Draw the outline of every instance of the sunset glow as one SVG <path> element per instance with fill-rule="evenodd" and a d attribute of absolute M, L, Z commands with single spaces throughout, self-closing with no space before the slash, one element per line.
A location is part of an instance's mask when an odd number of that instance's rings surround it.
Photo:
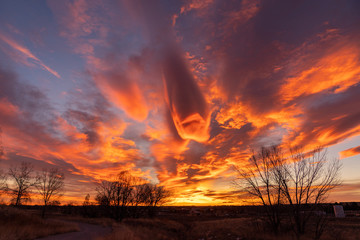
<path fill-rule="evenodd" d="M 0 167 L 5 170 L 24 161 L 32 163 L 36 169 L 56 167 L 65 173 L 65 193 L 61 201 L 81 203 L 88 192 L 93 202 L 96 192 L 94 183 L 125 170 L 168 188 L 175 194 L 171 205 L 229 205 L 250 203 L 252 199 L 239 199 L 239 194 L 232 184 L 235 175 L 233 166 L 245 166 L 252 149 L 277 144 L 284 146 L 303 146 L 306 150 L 321 145 L 327 147 L 331 158 L 341 158 L 343 183 L 328 199 L 335 201 L 360 201 L 360 176 L 350 171 L 360 168 L 360 4 L 357 0 L 341 1 L 287 1 L 246 0 L 238 1 L 204 0 L 162 1 L 130 0 L 108 1 L 79 0 L 12 1 L 0 2 L 0 114 L 1 142 L 4 148 L 4 155 L 0 161 Z"/>

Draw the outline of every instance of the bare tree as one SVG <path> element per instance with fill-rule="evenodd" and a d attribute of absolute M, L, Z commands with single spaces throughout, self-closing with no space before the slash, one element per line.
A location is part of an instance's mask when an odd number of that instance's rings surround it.
<path fill-rule="evenodd" d="M 0 126 L 0 160 L 4 154 L 4 150 L 2 140 L 2 129 Z"/>
<path fill-rule="evenodd" d="M 136 206 L 135 207 L 139 205 L 143 207 L 147 207 L 143 210 L 147 210 L 148 215 L 152 216 L 155 214 L 156 208 L 157 207 L 164 203 L 171 196 L 170 191 L 169 191 L 165 188 L 152 183 L 146 183 L 144 184 L 134 186 L 133 195 L 133 202 L 135 202 L 136 203 L 132 206 Z"/>
<path fill-rule="evenodd" d="M 164 188 L 148 182 L 142 178 L 133 176 L 127 171 L 123 171 L 116 176 L 112 181 L 108 181 L 104 180 L 99 183 L 96 189 L 98 193 L 95 199 L 99 205 L 105 206 L 112 210 L 113 216 L 118 220 L 122 220 L 126 214 L 130 207 L 133 211 L 131 215 L 137 217 L 140 211 L 140 207 L 155 207 L 163 203 L 170 195 L 168 191 Z"/>
<path fill-rule="evenodd" d="M 6 183 L 7 177 L 5 173 L 4 173 L 2 169 L 0 169 L 0 197 L 1 195 L 7 188 L 7 181 Z M 0 160 L 3 157 L 4 153 L 2 142 L 2 130 L 0 126 Z"/>
<path fill-rule="evenodd" d="M 151 190 L 151 185 L 148 183 L 142 182 L 144 183 L 136 184 L 134 187 L 132 197 L 132 201 L 131 205 L 136 207 L 137 206 L 142 205 L 146 205 L 147 202 L 149 202 L 149 197 L 147 197 L 151 194 L 152 188 Z"/>
<path fill-rule="evenodd" d="M 150 206 L 155 207 L 160 205 L 165 202 L 167 198 L 171 195 L 169 191 L 162 186 L 159 186 L 155 184 L 151 183 L 143 183 L 145 184 L 135 185 L 133 187 L 132 205 L 135 206 L 141 205 L 142 206 Z"/>
<path fill-rule="evenodd" d="M 146 210 L 143 206 L 145 206 L 147 201 L 148 201 L 148 197 L 151 191 L 151 189 L 150 185 L 145 179 L 137 177 L 138 178 L 134 178 L 131 200 L 130 206 L 131 204 L 131 215 L 134 217 L 139 217 L 139 216 L 144 214 Z"/>
<path fill-rule="evenodd" d="M 49 204 L 53 198 L 58 197 L 60 196 L 62 191 L 63 191 L 64 185 L 64 174 L 60 172 L 57 168 L 52 168 L 54 169 L 45 169 L 41 172 L 37 174 L 36 179 L 37 184 L 35 185 L 41 197 L 44 204 L 42 214 L 43 219 L 45 216 L 46 209 Z"/>
<path fill-rule="evenodd" d="M 99 205 L 104 206 L 109 206 L 112 204 L 113 188 L 113 182 L 105 180 L 101 180 L 100 183 L 98 183 L 96 188 L 97 194 L 95 198 Z"/>
<path fill-rule="evenodd" d="M 90 201 L 90 194 L 87 194 L 85 197 L 85 198 L 82 205 L 82 211 L 81 211 L 83 216 L 86 217 L 95 217 L 96 215 L 96 211 L 94 211 L 94 207 L 92 203 Z"/>
<path fill-rule="evenodd" d="M 113 214 L 116 219 L 121 221 L 124 217 L 126 208 L 132 201 L 132 196 L 134 188 L 134 184 L 133 183 L 135 178 L 127 171 L 122 171 L 111 181 L 103 181 L 98 185 L 97 189 L 98 195 L 97 193 L 96 200 L 101 204 L 107 206 L 111 206 L 113 210 Z"/>
<path fill-rule="evenodd" d="M 113 192 L 113 201 L 115 208 L 115 213 L 116 219 L 121 220 L 124 218 L 125 214 L 126 207 L 132 202 L 132 194 L 134 189 L 133 186 L 134 177 L 127 171 L 123 171 L 117 176 L 115 181 L 113 183 L 113 187 L 114 191 Z"/>
<path fill-rule="evenodd" d="M 161 186 L 155 185 L 153 184 L 152 198 L 153 198 L 152 206 L 155 207 L 159 206 L 166 202 L 169 198 L 171 196 L 171 192 L 164 187 L 165 186 Z"/>
<path fill-rule="evenodd" d="M 321 203 L 324 203 L 329 192 L 330 191 L 341 184 L 339 176 L 341 168 L 341 165 L 338 159 L 328 160 L 327 153 L 323 148 L 319 147 L 309 153 L 305 153 L 301 148 L 296 148 L 290 149 L 291 155 L 287 163 L 282 166 L 283 171 L 281 175 L 282 183 L 281 188 L 283 196 L 284 196 L 291 208 L 291 219 L 293 222 L 294 230 L 298 238 L 305 233 L 306 225 L 310 219 L 314 215 L 314 211 L 318 210 Z"/>
<path fill-rule="evenodd" d="M 87 194 L 85 197 L 83 204 L 84 207 L 91 205 L 90 200 L 90 194 Z"/>
<path fill-rule="evenodd" d="M 13 186 L 15 187 L 9 187 L 7 188 L 7 192 L 13 197 L 12 202 L 17 206 L 21 205 L 25 202 L 30 200 L 31 187 L 35 186 L 36 184 L 36 179 L 32 176 L 33 170 L 33 166 L 29 163 L 25 162 L 21 162 L 20 166 L 10 167 L 9 172 L 9 176 L 12 181 L 13 179 Z"/>
<path fill-rule="evenodd" d="M 315 215 L 313 213 L 326 198 L 328 192 L 340 184 L 339 175 L 341 165 L 338 159 L 329 160 L 326 153 L 322 148 L 318 148 L 310 152 L 306 153 L 300 148 L 296 148 L 290 149 L 290 156 L 285 158 L 282 151 L 279 147 L 274 146 L 267 148 L 262 148 L 258 154 L 253 154 L 249 161 L 251 163 L 243 169 L 236 168 L 239 178 L 236 182 L 239 187 L 258 199 L 267 210 L 267 216 L 275 232 L 277 232 L 281 221 L 279 207 L 283 204 L 287 204 L 290 211 L 290 218 L 295 233 L 298 238 L 305 232 L 306 225 L 310 218 Z"/>
<path fill-rule="evenodd" d="M 281 186 L 281 179 L 278 175 L 279 166 L 283 165 L 283 160 L 281 151 L 279 147 L 274 146 L 267 148 L 263 147 L 258 153 L 254 153 L 249 160 L 249 164 L 244 168 L 235 167 L 238 174 L 237 182 L 236 180 L 235 183 L 241 190 L 246 192 L 250 195 L 261 201 L 261 204 L 265 207 L 267 219 L 274 233 L 278 233 L 279 228 L 281 221 L 280 207 L 282 203 Z"/>
<path fill-rule="evenodd" d="M 7 186 L 7 177 L 5 173 L 1 170 L 0 171 L 0 197 L 1 195 L 5 190 L 6 192 Z"/>
<path fill-rule="evenodd" d="M 171 195 L 170 191 L 168 191 L 165 187 L 156 185 L 157 184 L 150 184 L 150 189 L 152 190 L 148 193 L 148 197 L 150 200 L 151 201 L 147 202 L 147 206 L 149 207 L 149 214 L 152 218 L 155 214 L 157 209 L 159 209 L 157 207 L 161 205 L 167 201 Z"/>

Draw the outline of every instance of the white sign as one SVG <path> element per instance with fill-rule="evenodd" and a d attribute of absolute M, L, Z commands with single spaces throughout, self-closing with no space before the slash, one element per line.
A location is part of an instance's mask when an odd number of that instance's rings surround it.
<path fill-rule="evenodd" d="M 340 218 L 344 218 L 345 216 L 344 209 L 343 211 L 343 206 L 341 205 L 334 205 L 333 207 L 334 209 L 335 217 Z"/>

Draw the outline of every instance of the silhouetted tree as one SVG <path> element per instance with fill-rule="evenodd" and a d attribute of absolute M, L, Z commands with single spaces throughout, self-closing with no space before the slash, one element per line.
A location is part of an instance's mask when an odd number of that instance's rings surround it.
<path fill-rule="evenodd" d="M 54 201 L 50 201 L 48 204 L 48 206 L 60 206 L 61 204 L 62 203 L 58 200 L 52 200 Z"/>
<path fill-rule="evenodd" d="M 310 219 L 310 218 L 314 216 L 314 211 L 317 211 L 321 208 L 319 207 L 325 200 L 329 191 L 340 185 L 341 181 L 339 175 L 341 169 L 341 165 L 338 159 L 329 160 L 326 151 L 319 147 L 312 151 L 313 152 L 306 153 L 300 148 L 296 148 L 290 149 L 291 155 L 286 164 L 281 166 L 281 189 L 284 197 L 291 208 L 291 214 L 290 214 L 294 230 L 298 238 L 305 233 L 306 225 Z M 321 219 L 320 220 L 318 228 L 323 228 L 323 226 L 326 222 Z"/>
<path fill-rule="evenodd" d="M 0 197 L 1 195 L 5 190 L 6 192 L 7 186 L 7 177 L 5 173 L 1 170 L 0 171 Z"/>
<path fill-rule="evenodd" d="M 157 207 L 161 205 L 167 201 L 171 195 L 170 191 L 169 191 L 165 188 L 163 186 L 159 186 L 155 184 L 149 184 L 149 188 L 152 190 L 148 193 L 148 197 L 149 201 L 144 203 L 150 207 L 149 215 L 152 217 L 155 215 L 155 210 L 156 212 Z"/>
<path fill-rule="evenodd" d="M 97 188 L 98 193 L 96 199 L 98 203 L 104 206 L 111 206 L 114 211 L 113 211 L 115 219 L 120 220 L 120 221 L 124 218 L 125 214 L 125 208 L 131 203 L 132 199 L 133 184 L 134 178 L 128 171 L 122 171 L 115 177 L 113 181 L 101 181 Z"/>
<path fill-rule="evenodd" d="M 8 186 L 7 191 L 12 197 L 12 202 L 17 206 L 21 205 L 25 202 L 30 200 L 31 187 L 35 186 L 37 182 L 36 181 L 36 177 L 35 179 L 32 175 L 33 171 L 33 167 L 30 163 L 24 162 L 23 162 L 18 166 L 10 167 L 9 172 L 9 176 L 12 181 L 13 179 L 13 187 L 9 187 Z"/>
<path fill-rule="evenodd" d="M 95 199 L 99 205 L 107 207 L 113 210 L 113 216 L 118 220 L 122 220 L 128 212 L 127 211 L 129 206 L 133 211 L 131 215 L 137 217 L 139 212 L 140 207 L 148 206 L 155 207 L 164 202 L 166 198 L 170 196 L 169 192 L 164 188 L 147 182 L 145 179 L 133 176 L 127 171 L 123 171 L 110 181 L 103 180 L 98 184 L 96 189 L 98 193 Z"/>
<path fill-rule="evenodd" d="M 136 206 L 147 207 L 147 208 L 149 215 L 153 216 L 155 212 L 155 208 L 165 202 L 170 196 L 170 192 L 162 186 L 159 186 L 155 184 L 151 183 L 142 183 L 144 184 L 135 185 L 133 189 L 132 206 Z"/>
<path fill-rule="evenodd" d="M 238 167 L 236 168 L 238 175 L 238 181 L 235 182 L 239 188 L 258 199 L 265 208 L 268 221 L 274 232 L 278 233 L 279 228 L 281 221 L 280 207 L 282 203 L 281 186 L 281 179 L 278 175 L 278 170 L 279 166 L 283 165 L 283 161 L 282 154 L 279 148 L 275 146 L 267 148 L 263 147 L 258 153 L 253 153 L 249 160 L 249 164 L 243 168 Z"/>
<path fill-rule="evenodd" d="M 159 206 L 165 203 L 171 196 L 171 192 L 168 190 L 163 186 L 153 185 L 153 205 L 154 207 Z"/>
<path fill-rule="evenodd" d="M 305 232 L 306 225 L 310 218 L 314 215 L 314 211 L 319 209 L 320 204 L 324 202 L 328 192 L 340 184 L 339 175 L 341 165 L 338 159 L 329 160 L 325 151 L 321 148 L 317 148 L 310 152 L 305 152 L 300 148 L 293 148 L 289 150 L 289 156 L 285 158 L 281 149 L 276 146 L 266 148 L 262 148 L 260 152 L 252 156 L 249 161 L 250 164 L 242 168 L 238 167 L 237 170 L 239 177 L 237 183 L 240 188 L 259 199 L 267 211 L 268 218 L 273 228 L 274 232 L 278 231 L 281 220 L 281 215 L 279 211 L 280 204 L 288 204 L 291 222 L 295 233 L 298 238 Z M 321 220 L 318 226 L 320 230 L 326 222 Z"/>
<path fill-rule="evenodd" d="M 35 185 L 41 197 L 44 204 L 43 206 L 42 217 L 46 217 L 45 216 L 46 209 L 49 204 L 53 198 L 58 197 L 60 196 L 62 191 L 63 191 L 64 185 L 64 174 L 59 171 L 58 169 L 54 168 L 52 169 L 45 169 L 41 172 L 37 174 L 36 179 L 36 185 Z"/>
<path fill-rule="evenodd" d="M 2 140 L 2 130 L 0 126 L 0 160 L 4 154 L 4 150 Z"/>
<path fill-rule="evenodd" d="M 99 184 L 98 184 L 96 188 L 97 194 L 95 199 L 99 205 L 104 206 L 110 206 L 111 204 L 113 193 L 113 182 L 105 180 L 101 180 Z"/>
<path fill-rule="evenodd" d="M 89 206 L 90 204 L 90 194 L 87 194 L 85 197 L 83 204 L 83 206 Z"/>
<path fill-rule="evenodd" d="M 115 209 L 116 219 L 121 220 L 124 218 L 126 212 L 125 211 L 127 206 L 131 203 L 132 199 L 133 185 L 134 178 L 128 171 L 124 171 L 117 175 L 115 182 L 114 180 L 113 185 L 113 206 L 115 206 Z"/>
<path fill-rule="evenodd" d="M 133 217 L 138 217 L 145 212 L 146 209 L 143 208 L 144 204 L 147 200 L 147 196 L 149 195 L 149 191 L 151 191 L 149 186 L 149 182 L 148 184 L 145 179 L 141 178 L 134 178 L 134 179 L 131 200 L 130 206 L 131 204 L 132 208 L 132 209 L 131 213 Z"/>
<path fill-rule="evenodd" d="M 7 188 L 7 182 L 6 184 L 7 177 L 5 173 L 4 173 L 2 169 L 0 169 L 0 197 L 1 195 Z M 2 157 L 3 157 L 4 153 L 2 142 L 2 130 L 0 126 L 0 161 Z"/>
<path fill-rule="evenodd" d="M 94 211 L 94 207 L 92 203 L 90 201 L 90 194 L 87 194 L 85 197 L 84 201 L 82 205 L 82 215 L 85 217 L 94 217 L 96 216 L 96 212 Z"/>

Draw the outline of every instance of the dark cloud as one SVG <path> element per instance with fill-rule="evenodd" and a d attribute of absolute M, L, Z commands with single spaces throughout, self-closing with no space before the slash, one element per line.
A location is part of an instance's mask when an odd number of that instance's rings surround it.
<path fill-rule="evenodd" d="M 14 127 L 30 137 L 44 143 L 52 142 L 55 140 L 50 136 L 55 133 L 56 121 L 56 117 L 50 104 L 49 105 L 49 100 L 44 93 L 35 87 L 19 81 L 16 75 L 10 71 L 0 68 L 0 83 L 1 87 L 0 92 L 0 98 L 5 106 L 9 111 L 12 109 L 13 113 L 5 112 L 0 113 L 0 125 L 3 125 L 3 130 L 6 131 L 8 127 Z"/>
<path fill-rule="evenodd" d="M 310 142 L 316 141 L 322 134 L 326 134 L 326 143 L 330 145 L 334 144 L 352 135 L 356 134 L 355 130 L 360 121 L 360 110 L 354 106 L 354 103 L 360 101 L 360 85 L 356 85 L 344 92 L 336 95 L 330 93 L 316 96 L 313 100 L 316 102 L 321 102 L 314 106 L 310 106 L 304 114 L 306 118 L 299 131 L 306 134 L 300 144 L 305 145 Z"/>
<path fill-rule="evenodd" d="M 180 119 L 185 119 L 189 116 L 195 113 L 199 113 L 204 119 L 208 113 L 207 105 L 205 100 L 201 92 L 188 68 L 183 57 L 179 56 L 179 53 L 169 52 L 167 56 L 164 61 L 164 72 L 167 92 L 169 100 L 169 105 L 171 110 L 179 115 Z"/>
<path fill-rule="evenodd" d="M 165 58 L 163 66 L 168 105 L 170 110 L 173 121 L 179 135 L 184 139 L 207 139 L 207 124 L 209 112 L 207 104 L 203 95 L 188 68 L 183 57 L 176 52 L 170 50 L 168 54 Z"/>
<path fill-rule="evenodd" d="M 101 121 L 101 117 L 89 114 L 89 113 L 77 110 L 67 110 L 64 114 L 65 119 L 67 119 L 70 124 L 76 126 L 79 130 L 81 132 L 85 134 L 86 134 L 87 138 L 86 139 L 89 144 L 94 146 L 101 143 L 101 138 L 97 132 L 99 125 Z"/>
<path fill-rule="evenodd" d="M 40 90 L 35 87 L 19 81 L 15 73 L 4 69 L 1 66 L 0 71 L 0 79 L 1 83 L 0 96 L 1 98 L 5 98 L 13 104 L 32 115 L 34 113 L 39 113 L 42 109 L 45 111 L 51 110 L 47 97 Z"/>
<path fill-rule="evenodd" d="M 61 168 L 59 169 L 68 175 L 72 175 L 74 173 L 80 173 L 80 171 L 72 164 L 65 161 L 61 159 L 55 158 L 53 156 L 49 156 L 48 161 L 48 162 L 30 157 L 19 155 L 18 153 L 14 152 L 8 152 L 7 155 L 8 161 L 3 162 L 4 165 L 10 166 L 14 166 L 19 165 L 23 162 L 27 162 L 32 163 L 35 167 L 34 171 L 40 171 L 43 169 L 48 169 L 56 167 L 54 166 Z"/>

